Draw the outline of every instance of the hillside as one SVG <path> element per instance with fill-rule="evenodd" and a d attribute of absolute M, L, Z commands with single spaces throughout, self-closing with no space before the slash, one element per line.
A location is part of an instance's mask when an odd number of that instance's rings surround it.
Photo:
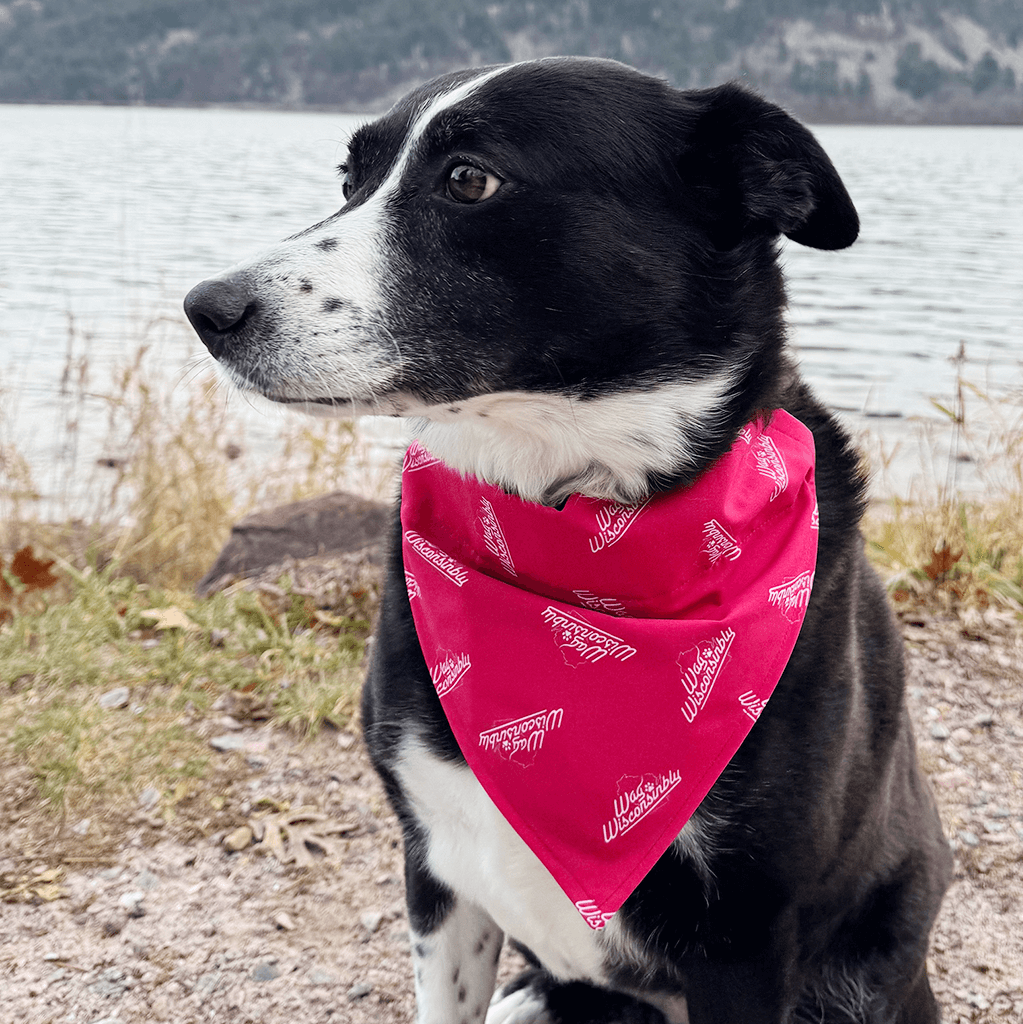
<path fill-rule="evenodd" d="M 0 102 L 75 102 L 180 104 L 237 103 L 353 109 L 380 108 L 413 83 L 450 68 L 558 53 L 583 53 L 617 58 L 663 76 L 680 86 L 700 86 L 739 76 L 806 117 L 835 120 L 1023 122 L 1023 7 L 1015 0 L 645 0 L 499 0 L 486 8 L 463 0 L 125 0 L 17 0 L 0 6 Z"/>

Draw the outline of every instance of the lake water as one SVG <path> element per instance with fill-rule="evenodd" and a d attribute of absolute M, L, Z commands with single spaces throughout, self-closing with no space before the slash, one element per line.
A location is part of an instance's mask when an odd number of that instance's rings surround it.
<path fill-rule="evenodd" d="M 193 283 L 334 211 L 342 200 L 334 168 L 358 119 L 344 114 L 49 106 L 0 106 L 0 377 L 9 437 L 37 468 L 56 461 L 62 441 L 54 412 L 68 349 L 87 354 L 95 388 L 135 352 L 143 336 L 159 341 L 148 355 L 175 374 L 203 353 L 184 327 L 181 300 Z M 825 253 L 785 244 L 794 343 L 806 376 L 871 449 L 891 459 L 876 485 L 906 492 L 920 478 L 944 479 L 951 430 L 932 400 L 949 405 L 955 389 L 954 356 L 965 343 L 967 380 L 995 396 L 1020 392 L 1023 350 L 1023 127 L 825 127 L 816 130 L 858 205 L 863 225 L 861 240 L 849 251 Z M 79 458 L 94 463 L 102 442 L 102 404 L 89 399 Z M 246 413 L 257 445 L 271 446 L 280 420 Z M 368 423 L 369 433 L 392 437 L 388 427 Z M 968 466 L 959 478 L 971 482 Z"/>

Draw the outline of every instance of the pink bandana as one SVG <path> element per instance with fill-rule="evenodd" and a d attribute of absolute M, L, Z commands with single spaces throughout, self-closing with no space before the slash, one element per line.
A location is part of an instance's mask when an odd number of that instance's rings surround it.
<path fill-rule="evenodd" d="M 690 485 L 630 507 L 574 494 L 562 511 L 521 500 L 475 478 L 464 478 L 414 443 L 404 461 L 401 514 L 406 581 L 417 633 L 435 687 L 465 759 L 496 805 L 595 930 L 603 927 L 678 834 L 743 741 L 768 700 L 791 654 L 808 604 L 818 548 L 813 439 L 808 429 L 784 411 L 775 411 L 769 424 L 748 424 L 730 450 Z"/>

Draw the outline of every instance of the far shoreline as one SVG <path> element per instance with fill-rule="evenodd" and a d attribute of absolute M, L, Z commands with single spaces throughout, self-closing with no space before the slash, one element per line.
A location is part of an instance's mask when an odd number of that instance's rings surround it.
<path fill-rule="evenodd" d="M 824 104 L 806 104 L 792 101 L 791 97 L 767 97 L 793 113 L 797 118 L 815 126 L 918 127 L 984 127 L 1023 128 L 1023 105 L 1016 111 L 978 111 L 954 109 L 944 116 L 940 110 L 907 110 L 901 114 L 893 111 L 827 110 Z M 95 100 L 56 100 L 36 99 L 0 100 L 0 106 L 23 107 L 65 107 L 182 110 L 213 110 L 288 113 L 320 113 L 372 117 L 385 113 L 395 101 L 416 85 L 413 81 L 379 98 L 343 105 L 331 104 L 266 103 L 244 100 L 234 101 L 222 100 L 182 103 L 167 101 L 139 102 L 107 102 Z"/>

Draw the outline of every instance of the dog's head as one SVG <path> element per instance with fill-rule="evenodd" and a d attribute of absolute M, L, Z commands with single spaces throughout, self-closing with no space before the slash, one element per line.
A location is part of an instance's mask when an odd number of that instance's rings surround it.
<path fill-rule="evenodd" d="M 202 339 L 241 388 L 308 411 L 406 416 L 428 448 L 451 464 L 531 499 L 556 502 L 574 491 L 626 502 L 690 477 L 725 449 L 754 410 L 771 403 L 781 369 L 783 291 L 775 257 L 778 234 L 824 250 L 848 246 L 858 234 L 857 215 L 833 167 L 811 134 L 781 110 L 734 85 L 684 93 L 612 61 L 560 58 L 449 74 L 411 93 L 382 118 L 356 131 L 341 171 L 346 203 L 339 212 L 255 258 L 195 287 L 186 299 L 186 312 Z"/>

